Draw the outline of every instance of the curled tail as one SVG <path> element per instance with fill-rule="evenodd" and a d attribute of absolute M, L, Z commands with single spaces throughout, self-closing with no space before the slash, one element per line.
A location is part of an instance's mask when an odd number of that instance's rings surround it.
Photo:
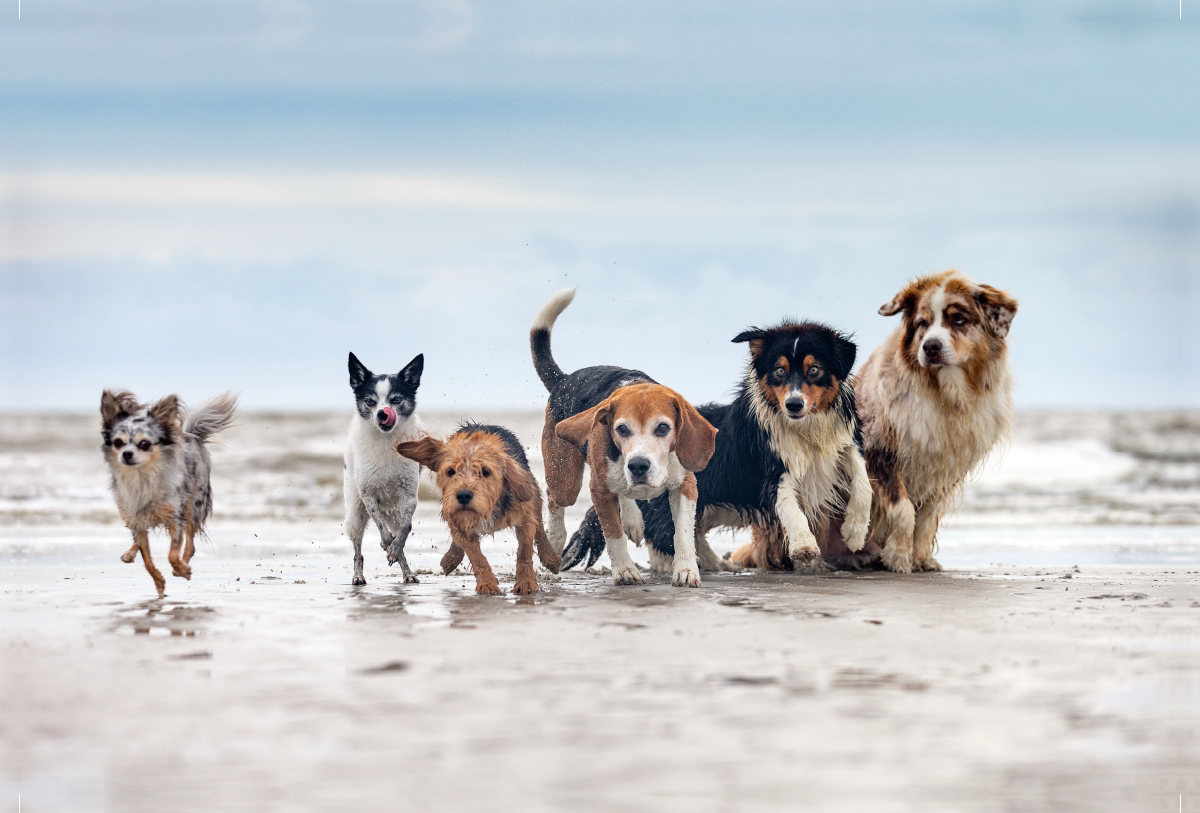
<path fill-rule="evenodd" d="M 235 415 L 237 396 L 231 391 L 205 400 L 187 414 L 183 426 L 184 432 L 191 434 L 202 442 L 206 442 L 209 438 L 232 425 Z"/>
<path fill-rule="evenodd" d="M 534 366 L 541 380 L 548 390 L 552 390 L 565 375 L 554 360 L 551 351 L 550 334 L 556 320 L 574 299 L 576 288 L 569 288 L 559 292 L 546 303 L 536 316 L 530 332 L 530 343 Z"/>

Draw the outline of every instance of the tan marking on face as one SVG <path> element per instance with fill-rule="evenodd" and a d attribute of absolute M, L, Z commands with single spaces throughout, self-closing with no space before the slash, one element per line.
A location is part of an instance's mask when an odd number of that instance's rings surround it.
<path fill-rule="evenodd" d="M 1001 345 L 985 328 L 986 315 L 976 299 L 981 287 L 955 271 L 948 271 L 914 280 L 897 297 L 907 297 L 912 306 L 905 313 L 905 341 L 902 354 L 907 366 L 922 373 L 932 382 L 937 374 L 937 367 L 922 367 L 920 362 L 923 343 L 929 338 L 937 338 L 945 348 L 941 356 L 942 366 L 961 366 L 972 389 L 977 390 L 989 364 L 1001 350 Z"/>
<path fill-rule="evenodd" d="M 838 380 L 830 375 L 831 384 L 827 386 L 821 386 L 806 381 L 801 385 L 800 389 L 806 403 L 803 415 L 816 414 L 821 414 L 829 410 L 835 401 L 840 388 Z"/>
<path fill-rule="evenodd" d="M 651 467 L 648 473 L 648 485 L 659 486 L 664 482 L 670 465 L 670 456 L 675 444 L 679 415 L 675 404 L 676 393 L 658 384 L 636 384 L 617 390 L 612 397 L 613 411 L 609 419 L 608 432 L 614 444 L 627 460 L 634 457 L 643 457 L 650 461 Z M 655 434 L 661 424 L 665 424 L 670 428 L 661 438 Z M 623 428 L 631 434 L 626 436 L 621 434 Z"/>
<path fill-rule="evenodd" d="M 465 532 L 473 531 L 491 517 L 504 488 L 504 475 L 508 457 L 500 438 L 487 432 L 471 432 L 452 436 L 446 443 L 442 461 L 437 472 L 437 484 L 442 493 L 442 514 L 447 523 L 458 527 Z M 465 505 L 459 503 L 457 496 L 459 491 L 470 491 L 473 498 Z"/>
<path fill-rule="evenodd" d="M 766 375 L 759 379 L 759 385 L 762 392 L 768 402 L 774 405 L 776 409 L 782 412 L 786 409 L 784 405 L 791 389 L 789 378 L 791 373 L 790 364 L 786 356 L 780 356 L 776 363 Z M 782 367 L 786 373 L 782 384 L 774 384 L 772 380 L 776 367 Z"/>

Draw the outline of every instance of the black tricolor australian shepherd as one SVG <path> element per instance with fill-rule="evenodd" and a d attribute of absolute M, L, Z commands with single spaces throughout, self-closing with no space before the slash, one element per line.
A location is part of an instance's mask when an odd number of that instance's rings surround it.
<path fill-rule="evenodd" d="M 732 404 L 699 405 L 700 414 L 718 430 L 714 454 L 704 471 L 697 474 L 697 554 L 702 570 L 724 569 L 728 564 L 720 560 L 706 542 L 706 531 L 718 526 L 777 525 L 783 528 L 792 560 L 800 565 L 816 560 L 820 552 L 815 534 L 825 533 L 832 515 L 845 513 L 841 534 L 851 552 L 863 548 L 870 517 L 871 489 L 862 455 L 851 375 L 857 346 L 844 334 L 820 323 L 789 321 L 768 329 L 751 328 L 732 339 L 736 343 L 749 343 L 750 357 L 746 375 Z M 661 497 L 641 504 L 653 570 L 670 569 L 674 531 L 667 499 Z M 605 546 L 595 514 L 590 511 L 564 552 L 564 568 L 587 556 L 593 563 Z"/>

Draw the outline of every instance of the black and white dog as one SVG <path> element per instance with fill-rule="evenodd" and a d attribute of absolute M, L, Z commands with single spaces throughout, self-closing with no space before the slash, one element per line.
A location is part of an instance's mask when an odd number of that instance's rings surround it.
<path fill-rule="evenodd" d="M 809 322 L 787 322 L 768 329 L 751 328 L 732 339 L 736 343 L 749 343 L 750 359 L 745 378 L 733 403 L 700 405 L 699 413 L 718 430 L 715 451 L 706 468 L 697 474 L 697 553 L 702 570 L 721 568 L 705 538 L 708 529 L 723 526 L 739 527 L 754 523 L 780 525 L 786 534 L 789 555 L 797 563 L 813 562 L 821 555 L 815 533 L 824 531 L 834 514 L 846 513 L 841 532 L 851 552 L 863 548 L 870 518 L 871 488 L 861 451 L 854 393 L 850 378 L 857 347 L 847 336 L 827 326 Z M 653 571 L 669 572 L 672 564 L 674 529 L 668 503 L 662 498 L 640 503 Z M 596 519 L 590 511 L 564 552 L 564 568 L 587 554 L 593 562 L 605 544 Z"/>
<path fill-rule="evenodd" d="M 396 442 L 421 438 L 424 429 L 415 413 L 417 392 L 423 369 L 423 354 L 419 354 L 396 375 L 376 375 L 366 368 L 354 354 L 349 353 L 350 385 L 356 400 L 357 414 L 352 420 L 344 461 L 344 495 L 346 510 L 344 529 L 354 546 L 353 585 L 365 584 L 361 544 L 369 517 L 380 530 L 381 545 L 387 552 L 389 564 L 399 562 L 406 583 L 418 582 L 403 553 L 418 500 L 419 464 L 395 453 Z"/>

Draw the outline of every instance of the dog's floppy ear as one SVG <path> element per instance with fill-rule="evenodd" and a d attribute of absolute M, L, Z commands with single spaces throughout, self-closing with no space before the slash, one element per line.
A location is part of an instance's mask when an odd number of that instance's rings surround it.
<path fill-rule="evenodd" d="M 517 461 L 506 455 L 505 460 L 505 487 L 512 498 L 518 502 L 527 502 L 533 499 L 538 488 L 531 473 L 520 465 Z"/>
<path fill-rule="evenodd" d="M 366 382 L 373 375 L 360 361 L 353 352 L 349 352 L 348 364 L 350 383 L 351 388 L 356 390 Z"/>
<path fill-rule="evenodd" d="M 984 323 L 988 330 L 998 338 L 1002 339 L 1006 337 L 1018 306 L 1017 301 L 1006 293 L 988 285 L 979 285 L 974 295 L 977 302 L 983 310 L 985 317 Z"/>
<path fill-rule="evenodd" d="M 674 451 L 684 468 L 692 472 L 700 472 L 706 467 L 715 450 L 715 440 L 718 430 L 714 427 L 686 400 L 681 396 L 674 394 L 674 398 L 677 412 L 677 431 Z"/>
<path fill-rule="evenodd" d="M 845 381 L 850 374 L 855 362 L 857 350 L 856 344 L 846 335 L 838 334 L 834 341 L 834 350 L 838 368 L 833 372 L 839 380 Z"/>
<path fill-rule="evenodd" d="M 762 351 L 764 345 L 764 341 L 768 331 L 763 330 L 755 327 L 752 327 L 739 334 L 731 340 L 734 343 L 749 343 L 749 347 L 752 358 L 757 359 Z"/>
<path fill-rule="evenodd" d="M 396 444 L 395 451 L 402 456 L 415 461 L 434 472 L 438 472 L 445 453 L 445 442 L 430 435 L 426 435 L 415 441 L 403 441 Z"/>
<path fill-rule="evenodd" d="M 892 316 L 902 311 L 906 311 L 914 306 L 916 300 L 916 296 L 912 285 L 907 285 L 890 300 L 879 308 L 878 313 L 883 316 Z"/>
<path fill-rule="evenodd" d="M 555 434 L 562 439 L 581 449 L 586 443 L 592 431 L 597 423 L 607 425 L 615 408 L 617 401 L 614 395 L 593 407 L 558 423 L 555 429 Z"/>
<path fill-rule="evenodd" d="M 176 425 L 179 409 L 179 401 L 177 395 L 172 394 L 163 398 L 149 408 L 148 413 L 151 418 L 161 426 L 169 430 Z"/>
<path fill-rule="evenodd" d="M 399 378 L 414 389 L 419 386 L 423 370 L 423 354 L 419 354 L 414 358 L 398 374 Z"/>

